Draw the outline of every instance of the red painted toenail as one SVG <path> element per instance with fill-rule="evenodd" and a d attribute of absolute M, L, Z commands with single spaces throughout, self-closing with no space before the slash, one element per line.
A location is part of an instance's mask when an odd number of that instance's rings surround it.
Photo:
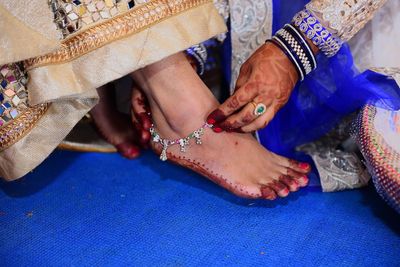
<path fill-rule="evenodd" d="M 280 192 L 280 195 L 287 196 L 289 194 L 289 190 L 287 188 L 283 190 Z"/>
<path fill-rule="evenodd" d="M 303 185 L 307 184 L 309 180 L 307 176 L 303 176 L 299 178 L 299 180 L 301 183 Z"/>
<path fill-rule="evenodd" d="M 310 168 L 310 165 L 307 163 L 299 163 L 298 167 L 299 165 L 299 169 L 300 168 L 304 170 L 306 170 Z"/>
<path fill-rule="evenodd" d="M 125 157 L 129 159 L 132 159 L 138 157 L 140 153 L 140 149 L 137 147 L 128 143 L 123 143 L 115 146 L 120 154 Z"/>
<path fill-rule="evenodd" d="M 289 189 L 287 188 L 285 188 L 283 189 L 279 192 L 284 194 L 285 193 L 289 193 Z"/>

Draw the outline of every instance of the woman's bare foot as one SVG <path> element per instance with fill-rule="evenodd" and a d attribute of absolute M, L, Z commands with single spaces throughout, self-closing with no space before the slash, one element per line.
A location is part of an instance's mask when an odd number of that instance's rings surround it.
<path fill-rule="evenodd" d="M 179 146 L 171 146 L 168 150 L 168 156 L 171 161 L 191 169 L 201 174 L 239 196 L 247 198 L 257 198 L 274 199 L 278 196 L 283 197 L 287 196 L 290 191 L 296 191 L 301 187 L 306 186 L 308 182 L 307 174 L 311 168 L 308 164 L 295 162 L 267 151 L 250 134 L 228 133 L 215 134 L 208 128 L 202 138 L 202 145 L 197 145 L 192 141 L 186 153 L 180 152 Z M 178 54 L 136 72 L 133 77 L 140 84 L 147 96 L 149 101 L 155 126 L 162 137 L 170 139 L 183 138 L 202 126 L 209 112 L 219 105 L 207 88 L 198 77 L 184 57 Z M 156 151 L 160 153 L 161 149 L 159 144 L 153 144 Z"/>
<path fill-rule="evenodd" d="M 97 128 L 101 135 L 111 144 L 115 146 L 120 154 L 128 159 L 132 159 L 138 157 L 140 153 L 140 149 L 137 145 L 135 134 L 131 120 L 128 116 L 119 112 L 118 111 L 114 101 L 114 88 L 109 84 L 97 89 L 100 98 L 99 102 L 90 112 Z"/>

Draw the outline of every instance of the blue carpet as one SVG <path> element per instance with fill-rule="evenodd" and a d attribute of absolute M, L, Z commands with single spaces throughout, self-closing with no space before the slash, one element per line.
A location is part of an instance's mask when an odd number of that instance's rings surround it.
<path fill-rule="evenodd" d="M 371 188 L 361 190 L 327 194 L 312 187 L 294 194 L 290 198 L 274 202 L 243 200 L 235 197 L 195 174 L 181 168 L 160 162 L 157 157 L 149 153 L 134 161 L 125 160 L 114 154 L 77 153 L 57 151 L 35 171 L 23 179 L 12 183 L 0 182 L 0 266 L 272 266 L 400 266 L 400 217 L 384 204 Z"/>

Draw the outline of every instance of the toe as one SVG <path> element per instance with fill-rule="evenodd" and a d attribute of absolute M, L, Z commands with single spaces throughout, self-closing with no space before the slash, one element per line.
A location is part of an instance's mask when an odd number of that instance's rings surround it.
<path fill-rule="evenodd" d="M 126 142 L 115 146 L 120 154 L 124 157 L 129 159 L 133 159 L 138 157 L 140 154 L 140 149 L 135 145 L 128 142 Z"/>
<path fill-rule="evenodd" d="M 305 187 L 307 186 L 309 182 L 309 178 L 305 175 L 304 175 L 297 179 L 298 182 L 300 187 Z"/>
<path fill-rule="evenodd" d="M 301 162 L 299 162 L 295 160 L 289 159 L 285 157 L 272 153 L 273 156 L 275 160 L 275 162 L 281 166 L 285 167 L 290 168 L 296 171 L 304 174 L 308 174 L 311 170 L 311 165 L 307 163 Z"/>
<path fill-rule="evenodd" d="M 288 176 L 281 176 L 279 180 L 288 187 L 291 192 L 293 192 L 298 191 L 300 186 L 298 182 L 293 178 Z"/>
<path fill-rule="evenodd" d="M 264 187 L 261 187 L 262 198 L 269 200 L 274 200 L 278 197 L 277 196 L 274 190 L 267 186 L 262 186 Z"/>
<path fill-rule="evenodd" d="M 281 197 L 285 197 L 289 194 L 289 190 L 286 185 L 281 182 L 277 181 L 275 181 L 268 184 L 268 186 L 274 190 L 277 195 Z"/>
<path fill-rule="evenodd" d="M 308 185 L 309 180 L 307 176 L 308 175 L 303 174 L 291 169 L 287 169 L 287 175 L 291 177 L 297 182 L 300 187 L 304 187 Z"/>
<path fill-rule="evenodd" d="M 143 130 L 142 130 L 140 134 L 140 143 L 143 147 L 147 148 L 149 144 L 151 137 L 151 135 L 149 131 Z"/>
<path fill-rule="evenodd" d="M 289 164 L 290 168 L 291 168 L 296 171 L 303 174 L 308 174 L 311 170 L 311 165 L 307 163 L 295 161 L 296 160 L 290 160 Z"/>

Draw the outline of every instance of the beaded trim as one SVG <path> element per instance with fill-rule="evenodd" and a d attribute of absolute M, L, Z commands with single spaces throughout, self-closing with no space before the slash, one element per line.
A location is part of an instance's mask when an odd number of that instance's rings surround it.
<path fill-rule="evenodd" d="M 180 147 L 180 151 L 184 153 L 185 152 L 187 151 L 187 147 L 189 146 L 190 142 L 191 139 L 195 139 L 195 143 L 199 145 L 203 144 L 202 143 L 201 137 L 203 136 L 205 129 L 214 127 L 212 125 L 204 122 L 203 126 L 193 132 L 187 136 L 188 137 L 172 140 L 170 140 L 160 137 L 159 133 L 155 130 L 154 125 L 150 128 L 150 132 L 152 137 L 152 141 L 155 143 L 159 143 L 162 147 L 162 151 L 160 155 L 160 160 L 165 161 L 168 159 L 167 156 L 167 150 L 170 146 L 175 145 L 179 145 Z"/>
<path fill-rule="evenodd" d="M 77 58 L 109 43 L 136 33 L 156 23 L 190 9 L 204 4 L 211 3 L 211 0 L 177 0 L 173 1 L 163 0 L 154 0 L 136 7 L 120 15 L 90 27 L 82 32 L 78 32 L 72 35 L 63 41 L 61 48 L 54 52 L 46 55 L 30 59 L 25 62 L 27 68 L 30 69 L 49 64 L 55 64 L 67 62 Z"/>
<path fill-rule="evenodd" d="M 400 168 L 399 164 L 400 160 L 400 154 L 391 148 L 380 134 L 376 130 L 374 124 L 374 120 L 376 112 L 376 108 L 372 106 L 366 106 L 363 110 L 354 124 L 352 128 L 352 136 L 354 136 L 362 153 L 366 160 L 367 166 L 372 175 L 372 179 L 379 194 L 393 207 L 400 213 Z"/>
<path fill-rule="evenodd" d="M 340 50 L 342 43 L 339 39 L 334 37 L 307 9 L 303 9 L 303 10 L 297 13 L 293 18 L 292 23 L 296 26 L 328 57 L 332 57 Z"/>

